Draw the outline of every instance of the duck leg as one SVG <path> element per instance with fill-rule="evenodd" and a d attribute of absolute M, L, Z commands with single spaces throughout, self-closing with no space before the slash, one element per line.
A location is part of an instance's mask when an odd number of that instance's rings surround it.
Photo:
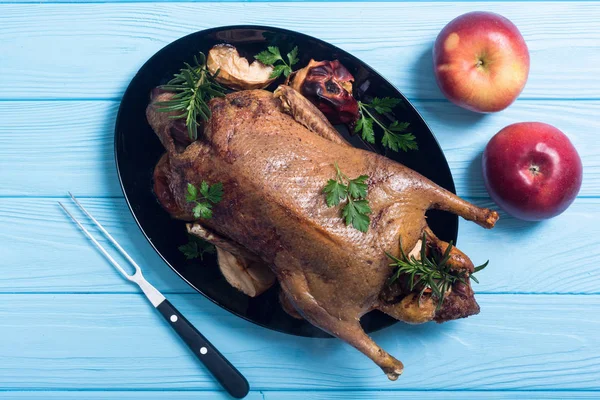
<path fill-rule="evenodd" d="M 478 207 L 471 203 L 444 189 L 437 187 L 435 187 L 433 191 L 435 192 L 434 201 L 430 208 L 448 211 L 460 216 L 467 220 L 472 221 L 485 228 L 489 229 L 494 226 L 499 217 L 498 213 L 492 209 Z"/>
<path fill-rule="evenodd" d="M 289 86 L 281 85 L 274 91 L 274 96 L 280 100 L 282 110 L 293 117 L 299 123 L 303 125 L 311 131 L 322 137 L 339 144 L 351 146 L 331 124 L 322 112 L 301 94 Z"/>
<path fill-rule="evenodd" d="M 312 324 L 345 341 L 360 351 L 376 363 L 386 374 L 390 380 L 396 380 L 403 371 L 403 364 L 381 348 L 365 333 L 360 324 L 358 318 L 351 320 L 346 320 L 329 313 L 311 294 L 305 277 L 299 271 L 286 270 L 278 275 L 281 286 L 289 300 L 303 317 Z"/>

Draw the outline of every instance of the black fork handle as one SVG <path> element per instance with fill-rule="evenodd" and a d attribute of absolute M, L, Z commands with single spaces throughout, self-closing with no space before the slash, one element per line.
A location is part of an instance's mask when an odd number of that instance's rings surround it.
<path fill-rule="evenodd" d="M 249 393 L 249 385 L 246 379 L 204 336 L 167 300 L 163 300 L 156 308 L 162 315 L 169 324 L 183 340 L 190 349 L 206 367 L 227 392 L 232 396 L 236 398 L 243 398 Z"/>

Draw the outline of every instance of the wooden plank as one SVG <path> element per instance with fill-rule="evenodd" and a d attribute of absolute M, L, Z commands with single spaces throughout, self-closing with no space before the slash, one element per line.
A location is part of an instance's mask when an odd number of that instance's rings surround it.
<path fill-rule="evenodd" d="M 536 391 L 406 391 L 399 390 L 381 391 L 317 391 L 303 390 L 299 391 L 268 391 L 252 392 L 244 399 L 249 400 L 330 400 L 376 400 L 419 399 L 423 400 L 454 399 L 521 399 L 534 400 L 557 399 L 597 399 L 600 395 L 598 391 L 559 391 L 555 392 L 547 391 L 542 392 Z M 116 399 L 129 400 L 140 400 L 169 399 L 178 400 L 231 399 L 222 392 L 208 391 L 130 391 L 89 391 L 32 391 L 26 392 L 8 391 L 0 392 L 3 399 L 19 400 L 36 399 L 71 399 L 108 400 Z"/>
<path fill-rule="evenodd" d="M 114 125 L 118 104 L 113 101 L 47 101 L 17 102 L 0 102 L 0 188 L 0 196 L 62 196 L 69 190 L 79 195 L 94 196 L 121 196 L 114 161 L 113 145 Z M 501 113 L 485 116 L 468 112 L 446 102 L 416 101 L 415 105 L 438 138 L 450 164 L 459 195 L 471 197 L 487 197 L 480 170 L 480 155 L 488 140 L 504 126 L 519 121 L 542 121 L 553 124 L 567 133 L 579 151 L 584 164 L 584 179 L 580 196 L 600 196 L 600 143 L 597 139 L 598 123 L 591 117 L 600 114 L 600 101 L 552 101 L 544 102 L 523 100 Z"/>
<path fill-rule="evenodd" d="M 229 400 L 233 398 L 222 391 L 157 391 L 115 391 L 111 390 L 105 391 L 76 391 L 0 391 L 0 396 L 4 399 L 26 400 L 27 399 L 75 399 L 98 400 L 111 400 L 115 399 L 126 400 L 153 400 L 157 399 L 182 400 Z M 248 400 L 265 400 L 260 392 L 252 391 L 243 399 Z"/>
<path fill-rule="evenodd" d="M 600 296 L 480 295 L 482 313 L 475 317 L 442 325 L 432 324 L 417 326 L 398 324 L 373 336 L 379 344 L 402 359 L 406 366 L 404 375 L 395 383 L 389 382 L 379 369 L 351 347 L 336 340 L 300 338 L 266 330 L 227 313 L 198 295 L 172 295 L 171 300 L 247 377 L 253 390 L 464 390 L 600 390 L 600 338 L 597 333 L 600 328 Z M 3 322 L 3 339 L 0 345 L 0 390 L 49 390 L 68 388 L 72 390 L 213 390 L 218 387 L 150 305 L 140 295 L 5 295 L 0 295 L 0 317 Z"/>
<path fill-rule="evenodd" d="M 559 217 L 542 223 L 532 223 L 518 220 L 503 214 L 496 228 L 487 231 L 472 223 L 461 220 L 458 246 L 478 264 L 490 259 L 490 266 L 479 274 L 480 285 L 474 285 L 477 293 L 599 293 L 600 281 L 600 249 L 597 245 L 597 239 L 600 235 L 600 199 L 577 199 L 572 207 Z M 0 199 L 0 253 L 5 267 L 0 278 L 0 292 L 120 292 L 137 293 L 137 289 L 121 278 L 61 210 L 54 199 L 37 198 L 29 199 L 6 199 Z M 122 199 L 81 199 L 83 203 L 90 211 L 115 237 L 139 264 L 143 266 L 148 279 L 162 291 L 192 293 L 192 289 L 174 274 L 151 248 L 139 230 Z M 491 206 L 490 201 L 476 201 L 480 205 Z M 577 273 L 565 266 L 576 266 Z"/>
<path fill-rule="evenodd" d="M 560 391 L 556 392 L 546 391 L 492 391 L 416 391 L 391 390 L 387 391 L 328 391 L 316 392 L 306 391 L 298 392 L 264 391 L 265 400 L 345 400 L 349 399 L 356 400 L 385 400 L 408 399 L 432 400 L 445 399 L 451 400 L 456 399 L 460 400 L 467 399 L 524 399 L 531 400 L 554 399 L 596 399 L 600 397 L 600 393 L 595 391 Z"/>
<path fill-rule="evenodd" d="M 84 292 L 139 292 L 138 288 L 128 282 L 108 263 L 104 257 L 71 221 L 57 204 L 57 200 L 61 200 L 74 212 L 70 199 L 36 199 L 0 199 L 0 251 L 4 265 L 10 266 L 11 275 L 0 278 L 0 292 L 63 292 L 67 291 Z M 123 199 L 104 199 L 100 200 L 80 199 L 81 202 L 114 237 L 143 269 L 148 280 L 164 292 L 195 292 L 170 269 L 154 251 L 138 228 Z M 74 213 L 92 232 L 96 232 L 82 213 Z M 109 250 L 111 246 L 98 231 L 95 236 Z M 129 265 L 123 260 L 123 266 Z"/>
<path fill-rule="evenodd" d="M 0 98 L 5 99 L 80 98 L 120 98 L 132 76 L 152 54 L 170 42 L 189 33 L 214 26 L 240 24 L 273 25 L 299 31 L 324 39 L 349 51 L 375 68 L 411 98 L 427 99 L 442 98 L 432 75 L 431 46 L 442 27 L 454 17 L 468 11 L 483 10 L 499 12 L 512 20 L 522 32 L 530 48 L 532 63 L 529 81 L 522 98 L 599 98 L 600 80 L 596 67 L 600 58 L 600 26 L 597 22 L 600 17 L 600 2 L 567 2 L 537 3 L 533 13 L 530 3 L 477 2 L 371 3 L 349 3 L 342 6 L 338 3 L 303 4 L 299 3 L 164 3 L 159 6 L 151 3 L 73 4 L 0 4 L 0 54 L 11 54 L 0 62 Z"/>
<path fill-rule="evenodd" d="M 77 195 L 123 196 L 118 180 L 114 158 L 114 125 L 118 108 L 118 102 L 93 101 L 89 102 L 0 102 L 0 180 L 2 184 L 0 188 L 0 195 L 63 196 L 70 190 Z"/>
<path fill-rule="evenodd" d="M 458 247 L 463 251 L 477 264 L 490 260 L 489 266 L 478 274 L 479 284 L 475 284 L 475 291 L 489 293 L 599 293 L 600 270 L 598 266 L 600 259 L 600 247 L 597 239 L 600 232 L 600 215 L 597 211 L 600 206 L 600 199 L 578 199 L 565 213 L 553 219 L 542 222 L 526 222 L 509 216 L 501 212 L 501 218 L 494 229 L 487 231 L 472 223 L 461 219 L 459 227 Z M 476 201 L 477 205 L 493 207 L 492 201 Z M 576 265 L 576 273 L 570 268 L 566 265 Z"/>
<path fill-rule="evenodd" d="M 364 3 L 385 2 L 421 2 L 424 0 L 339 0 L 247 0 L 248 3 L 260 3 L 301 2 L 318 3 L 359 2 Z M 100 3 L 100 0 L 40 0 L 39 2 L 35 2 L 32 0 L 0 0 L 0 3 L 20 4 L 35 3 L 51 4 L 74 3 Z M 153 0 L 152 3 L 171 3 L 175 2 L 179 3 L 196 2 L 215 2 L 211 0 Z M 105 3 L 135 3 L 146 2 L 145 0 L 110 0 Z M 453 1 L 451 0 L 428 0 L 427 2 L 443 3 Z M 485 3 L 501 2 L 506 3 L 506 0 L 489 0 Z M 517 0 L 520 2 L 538 2 L 541 0 Z M 231 2 L 239 2 L 239 0 L 222 0 L 220 1 L 226 3 Z M 563 2 L 566 0 L 548 0 L 545 2 Z M 593 2 L 598 0 L 576 0 L 579 2 Z M 477 0 L 461 0 L 461 2 L 468 2 L 472 1 L 481 2 Z"/>

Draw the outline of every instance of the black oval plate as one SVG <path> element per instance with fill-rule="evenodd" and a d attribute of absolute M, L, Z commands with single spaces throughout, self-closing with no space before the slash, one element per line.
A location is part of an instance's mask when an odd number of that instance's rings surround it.
<path fill-rule="evenodd" d="M 331 337 L 307 322 L 290 317 L 281 308 L 278 301 L 278 287 L 274 287 L 256 298 L 250 298 L 230 286 L 221 275 L 214 256 L 205 256 L 203 261 L 197 260 L 187 261 L 177 247 L 188 242 L 184 222 L 173 219 L 160 207 L 152 191 L 152 175 L 154 166 L 165 151 L 144 117 L 151 89 L 166 82 L 200 51 L 206 53 L 214 44 L 227 43 L 235 45 L 243 56 L 252 56 L 274 43 L 284 54 L 297 44 L 300 60 L 296 68 L 304 67 L 312 57 L 317 60 L 340 60 L 355 77 L 355 93 L 359 96 L 395 97 L 403 100 L 402 112 L 397 115 L 398 120 L 409 122 L 411 131 L 417 138 L 419 150 L 406 153 L 384 152 L 381 147 L 375 150 L 419 172 L 450 191 L 455 192 L 453 180 L 445 157 L 433 134 L 417 111 L 397 89 L 366 64 L 348 53 L 324 41 L 293 31 L 261 26 L 227 26 L 196 32 L 175 41 L 161 50 L 146 62 L 131 82 L 124 95 L 118 113 L 115 132 L 115 154 L 120 183 L 130 209 L 140 228 L 153 247 L 169 266 L 194 288 L 218 305 L 239 316 L 264 327 L 295 335 L 314 337 Z M 449 213 L 429 212 L 428 223 L 440 238 L 456 242 L 459 218 Z M 397 321 L 377 311 L 364 315 L 361 322 L 366 332 L 372 332 L 392 324 Z M 357 147 L 365 147 L 357 136 L 350 136 L 346 128 L 338 125 L 339 130 Z"/>

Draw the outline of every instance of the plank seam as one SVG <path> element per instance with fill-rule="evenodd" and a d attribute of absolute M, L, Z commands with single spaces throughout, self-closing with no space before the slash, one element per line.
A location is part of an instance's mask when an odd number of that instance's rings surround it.
<path fill-rule="evenodd" d="M 71 0 L 35 1 L 27 0 L 25 1 L 8 1 L 4 2 L 0 1 L 0 4 L 20 5 L 21 4 L 95 4 L 126 4 L 130 3 L 141 4 L 164 3 L 167 2 L 172 4 L 197 2 L 200 3 L 214 3 L 219 2 L 214 0 L 179 0 L 175 2 L 168 0 L 157 0 L 153 1 L 143 0 L 123 0 L 107 1 L 97 0 L 83 1 Z M 301 2 L 314 3 L 337 3 L 341 2 L 360 3 L 417 3 L 420 1 L 408 0 L 313 0 L 248 0 L 244 1 L 236 0 L 221 0 L 221 2 L 228 3 L 297 3 Z M 461 0 L 457 1 L 451 0 L 428 0 L 427 3 L 471 3 L 471 0 Z M 566 3 L 569 1 L 559 0 L 547 0 L 543 1 L 535 0 L 522 0 L 519 2 L 534 3 Z M 597 0 L 580 0 L 573 3 L 592 3 L 597 2 Z M 491 3 L 507 2 L 504 0 L 487 0 L 480 2 Z"/>
<path fill-rule="evenodd" d="M 0 388 L 0 393 L 33 393 L 46 392 L 50 393 L 57 392 L 159 392 L 182 393 L 206 392 L 211 393 L 223 393 L 225 391 L 207 388 L 183 389 L 157 388 L 36 388 L 21 390 L 23 389 L 8 389 Z M 600 390 L 559 388 L 553 389 L 531 389 L 527 390 L 519 389 L 492 389 L 488 390 L 482 389 L 439 389 L 400 388 L 396 389 L 385 389 L 384 392 L 390 392 L 401 393 L 405 392 L 438 393 L 464 392 L 485 394 L 506 392 L 527 394 L 528 393 L 567 393 L 571 392 L 576 393 L 589 393 L 591 394 L 600 393 Z M 290 388 L 272 389 L 264 388 L 259 390 L 253 390 L 249 393 L 260 393 L 263 397 L 269 393 L 292 393 L 296 392 L 311 393 L 319 393 L 336 392 L 340 393 L 349 392 L 359 392 L 363 393 L 378 392 L 383 391 L 371 388 L 333 389 L 318 389 Z"/>
<path fill-rule="evenodd" d="M 590 393 L 599 393 L 600 390 L 578 389 L 566 389 L 568 388 L 550 390 L 546 389 L 533 389 L 529 390 L 515 389 L 492 389 L 488 390 L 478 389 L 407 389 L 385 389 L 384 392 L 419 392 L 438 393 L 459 392 L 484 393 L 504 392 L 521 393 L 532 393 L 530 392 L 541 393 L 567 392 Z M 272 392 L 296 392 L 300 391 L 309 393 L 314 392 L 380 392 L 380 390 L 366 388 L 350 389 L 313 389 L 307 390 L 299 388 L 297 389 L 266 389 L 260 390 L 267 393 Z"/>

